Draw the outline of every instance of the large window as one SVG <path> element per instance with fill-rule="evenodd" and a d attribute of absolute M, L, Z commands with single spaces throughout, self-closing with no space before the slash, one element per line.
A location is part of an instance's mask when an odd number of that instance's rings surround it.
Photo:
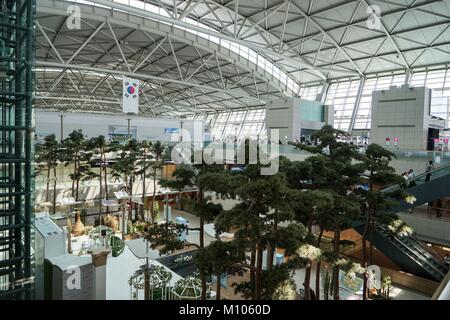
<path fill-rule="evenodd" d="M 339 82 L 331 84 L 327 95 L 326 104 L 333 105 L 335 109 L 334 127 L 341 130 L 348 131 L 350 125 L 351 119 L 355 105 L 358 89 L 360 84 L 360 80 L 351 80 L 349 81 Z"/>
<path fill-rule="evenodd" d="M 448 68 L 446 71 L 445 83 L 443 88 L 443 92 L 441 92 L 445 95 L 450 96 L 450 72 Z"/>
<path fill-rule="evenodd" d="M 418 73 L 414 73 L 410 82 L 411 86 L 416 87 L 423 87 L 425 84 L 427 72 L 419 72 Z"/>
<path fill-rule="evenodd" d="M 265 116 L 265 109 L 252 109 L 250 110 L 239 110 L 219 113 L 216 117 L 215 121 L 211 121 L 212 127 L 212 136 L 214 140 L 227 141 L 234 141 L 236 135 L 240 141 L 247 137 L 255 139 L 260 135 L 264 126 Z"/>
<path fill-rule="evenodd" d="M 413 73 L 411 81 L 411 86 L 418 87 L 425 86 L 438 92 L 446 94 L 450 94 L 450 83 L 448 77 L 449 77 L 448 73 L 448 69 L 443 69 L 441 70 L 433 70 Z"/>
<path fill-rule="evenodd" d="M 228 118 L 223 135 L 223 138 L 225 138 L 229 140 L 239 135 L 243 122 L 244 124 L 245 117 L 247 113 L 247 110 L 244 110 L 240 111 L 235 111 L 231 112 Z"/>
<path fill-rule="evenodd" d="M 227 137 L 233 137 L 237 134 L 240 140 L 244 137 L 262 138 L 264 133 L 265 109 L 253 109 L 248 111 L 237 111 L 223 112 L 218 114 L 216 120 L 211 122 L 213 124 L 212 131 L 215 139 L 222 139 L 226 140 Z M 335 117 L 334 126 L 339 129 L 346 131 L 350 131 L 350 126 L 357 98 L 360 82 L 359 78 L 358 79 L 348 80 L 337 81 L 331 84 L 328 91 L 325 104 L 334 105 L 335 111 Z M 370 130 L 371 122 L 372 96 L 373 91 L 386 90 L 393 86 L 400 86 L 404 84 L 406 75 L 402 74 L 387 75 L 368 77 L 365 81 L 358 107 L 357 108 L 355 121 L 353 129 L 360 130 Z M 411 86 L 425 86 L 432 89 L 438 93 L 450 96 L 450 73 L 447 68 L 439 70 L 421 71 L 413 74 L 410 83 Z M 299 88 L 299 94 L 301 98 L 309 100 L 315 100 L 317 95 L 321 93 L 322 89 L 322 85 L 303 87 Z M 216 115 L 212 114 L 207 116 L 208 121 L 209 120 Z"/>
<path fill-rule="evenodd" d="M 211 125 L 213 121 L 214 117 L 215 119 L 215 114 L 213 113 L 209 113 L 211 114 L 207 114 L 204 120 L 206 125 Z"/>
<path fill-rule="evenodd" d="M 300 88 L 299 97 L 306 100 L 316 101 L 317 95 L 318 95 L 322 92 L 323 86 L 324 85 L 320 85 L 316 86 L 304 87 Z"/>
<path fill-rule="evenodd" d="M 239 135 L 242 138 L 249 137 L 255 139 L 259 137 L 260 138 L 261 133 L 263 129 L 265 121 L 265 116 L 266 112 L 265 109 L 253 109 L 248 112 L 246 120 L 242 127 L 242 129 Z"/>
<path fill-rule="evenodd" d="M 223 137 L 222 136 L 229 114 L 228 112 L 223 112 L 218 114 L 214 122 L 213 120 L 213 124 L 211 132 L 213 141 L 214 140 L 219 140 Z"/>

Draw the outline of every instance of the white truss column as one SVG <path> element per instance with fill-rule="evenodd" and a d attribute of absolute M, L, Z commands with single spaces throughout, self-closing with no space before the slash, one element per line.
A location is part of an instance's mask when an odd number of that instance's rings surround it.
<path fill-rule="evenodd" d="M 356 118 L 358 111 L 362 95 L 366 79 L 367 78 L 363 77 L 360 80 L 360 84 L 358 90 L 357 95 L 354 106 L 350 124 L 349 128 L 349 132 L 352 133 L 354 129 L 355 121 L 356 123 Z"/>

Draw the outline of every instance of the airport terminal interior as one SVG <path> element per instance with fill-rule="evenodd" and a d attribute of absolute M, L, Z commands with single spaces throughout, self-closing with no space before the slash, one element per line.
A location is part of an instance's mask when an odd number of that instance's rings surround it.
<path fill-rule="evenodd" d="M 450 0 L 0 0 L 0 300 L 444 300 L 450 299 Z"/>

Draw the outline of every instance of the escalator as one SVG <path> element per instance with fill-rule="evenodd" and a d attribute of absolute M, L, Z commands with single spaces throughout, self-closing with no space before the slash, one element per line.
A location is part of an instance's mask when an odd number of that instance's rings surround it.
<path fill-rule="evenodd" d="M 395 235 L 389 231 L 387 227 L 380 225 L 376 225 L 375 229 L 372 235 L 372 241 L 373 245 L 397 265 L 405 271 L 412 274 L 434 281 L 441 282 L 445 277 L 448 272 L 448 266 L 430 251 L 428 247 L 419 240 L 413 236 L 403 236 Z M 355 228 L 356 231 L 363 235 L 364 228 L 364 224 Z"/>
<path fill-rule="evenodd" d="M 435 281 L 441 282 L 445 277 L 450 268 L 444 262 L 430 251 L 430 249 L 413 235 L 409 235 L 402 236 L 393 234 L 387 227 L 377 224 L 373 233 L 372 238 L 373 245 L 396 264 L 405 271 L 412 274 Z M 391 213 L 398 213 L 450 195 L 450 163 L 436 169 L 431 172 L 431 176 L 428 182 L 426 180 L 427 173 L 422 174 L 413 179 L 408 181 L 410 187 L 406 191 L 415 197 L 416 201 L 412 204 L 404 201 L 399 201 L 397 205 L 393 207 L 388 211 Z M 395 185 L 382 190 L 382 192 L 392 192 L 400 188 L 400 185 Z M 355 230 L 362 235 L 364 231 L 364 224 L 354 226 Z"/>
<path fill-rule="evenodd" d="M 450 195 L 450 164 L 447 164 L 436 169 L 431 172 L 430 181 L 426 182 L 427 173 L 425 172 L 410 180 L 408 182 L 411 187 L 407 188 L 407 192 L 415 197 L 416 201 L 412 204 L 402 200 L 394 207 L 389 210 L 394 213 L 401 212 Z M 393 185 L 381 191 L 384 192 L 392 192 L 401 187 L 398 185 Z"/>

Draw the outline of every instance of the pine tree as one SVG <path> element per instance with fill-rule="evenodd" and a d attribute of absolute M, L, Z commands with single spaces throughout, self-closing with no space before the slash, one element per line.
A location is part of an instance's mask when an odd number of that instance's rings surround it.
<path fill-rule="evenodd" d="M 139 167 L 139 169 L 136 173 L 142 177 L 142 203 L 145 203 L 146 185 L 146 178 L 149 177 L 149 169 L 151 169 L 152 163 L 152 152 L 151 154 L 152 147 L 152 143 L 148 141 L 144 140 L 139 145 L 139 151 L 137 164 Z M 140 218 L 143 222 L 145 220 L 144 213 L 144 209 L 145 208 L 141 207 L 141 214 Z"/>
<path fill-rule="evenodd" d="M 181 193 L 184 188 L 188 187 L 197 186 L 198 188 L 197 198 L 191 206 L 194 209 L 192 213 L 198 216 L 200 221 L 198 228 L 189 228 L 189 230 L 199 230 L 199 246 L 201 250 L 205 247 L 204 238 L 204 228 L 205 222 L 211 221 L 221 212 L 222 208 L 220 205 L 217 205 L 210 202 L 210 198 L 205 197 L 205 192 L 208 191 L 215 190 L 217 182 L 224 179 L 223 166 L 202 164 L 193 167 L 183 166 L 179 167 L 173 174 L 175 179 L 171 181 L 165 181 L 161 182 L 162 185 L 171 188 L 178 190 Z M 200 278 L 202 285 L 202 299 L 206 299 L 206 275 L 200 271 Z M 185 201 L 181 197 L 180 201 Z"/>
<path fill-rule="evenodd" d="M 53 207 L 53 215 L 56 211 L 56 198 L 57 176 L 56 169 L 58 165 L 58 161 L 61 156 L 61 145 L 54 134 L 52 134 L 45 137 L 43 144 L 36 145 L 36 163 L 38 163 L 38 170 L 46 170 L 46 186 L 45 201 L 48 202 L 49 200 L 49 195 L 50 181 L 53 180 L 53 197 L 52 201 Z M 50 179 L 51 173 L 53 173 L 53 177 Z"/>
<path fill-rule="evenodd" d="M 156 196 L 157 174 L 158 170 L 162 170 L 164 162 L 164 154 L 166 150 L 165 146 L 161 142 L 157 141 L 157 142 L 152 144 L 151 147 L 152 160 L 150 166 L 151 171 L 150 176 L 153 180 L 153 193 L 152 197 L 151 218 L 151 222 L 154 223 L 158 212 L 156 212 L 157 205 L 156 204 Z"/>
<path fill-rule="evenodd" d="M 368 189 L 360 188 L 357 191 L 361 198 L 366 220 L 364 230 L 362 236 L 362 265 L 366 268 L 373 263 L 373 253 L 372 234 L 374 230 L 377 217 L 377 212 L 384 212 L 392 203 L 392 197 L 398 197 L 404 195 L 402 190 L 396 190 L 396 195 L 382 191 L 383 188 L 389 185 L 403 182 L 402 177 L 396 174 L 394 168 L 388 165 L 393 158 L 396 158 L 395 154 L 376 144 L 370 144 L 367 148 L 360 164 L 363 169 L 366 172 Z M 366 300 L 368 296 L 368 276 L 364 273 L 363 299 Z M 367 249 L 367 242 L 370 241 L 369 253 Z"/>
<path fill-rule="evenodd" d="M 133 195 L 133 183 L 137 174 L 139 170 L 137 166 L 139 151 L 139 146 L 136 140 L 133 139 L 126 142 L 121 148 L 120 159 L 112 166 L 113 176 L 118 177 L 123 177 L 125 182 L 125 190 L 127 191 L 130 198 L 129 215 L 129 219 L 131 222 L 132 214 L 132 204 L 131 200 Z"/>
<path fill-rule="evenodd" d="M 361 159 L 361 155 L 355 146 L 346 143 L 341 141 L 347 136 L 347 133 L 335 129 L 327 125 L 313 135 L 313 139 L 319 142 L 316 146 L 309 146 L 297 144 L 298 147 L 306 150 L 316 155 L 310 157 L 306 160 L 309 164 L 309 171 L 308 188 L 326 191 L 331 196 L 334 209 L 330 213 L 329 219 L 327 219 L 329 226 L 334 233 L 333 246 L 333 257 L 336 262 L 340 257 L 340 241 L 341 230 L 348 227 L 351 221 L 357 219 L 360 214 L 360 204 L 356 195 L 354 186 L 361 183 L 361 176 L 364 170 L 358 163 Z M 334 264 L 332 273 L 333 295 L 335 300 L 339 300 L 339 264 Z"/>
<path fill-rule="evenodd" d="M 87 146 L 87 141 L 84 136 L 81 129 L 79 130 L 75 130 L 69 134 L 68 138 L 64 139 L 62 145 L 63 146 L 62 153 L 62 158 L 65 162 L 65 166 L 73 165 L 73 173 L 69 175 L 72 181 L 72 195 L 77 202 L 79 199 L 79 185 L 81 180 L 86 176 L 90 175 L 90 167 L 87 161 L 90 161 L 91 155 Z"/>
<path fill-rule="evenodd" d="M 221 296 L 221 277 L 230 271 L 241 261 L 245 259 L 245 252 L 233 243 L 216 240 L 208 245 L 207 247 L 200 249 L 196 256 L 196 263 L 201 274 L 208 275 L 215 275 L 216 281 L 216 300 L 220 300 Z"/>
<path fill-rule="evenodd" d="M 290 190 L 286 187 L 286 183 L 283 173 L 270 176 L 264 176 L 260 174 L 262 165 L 258 164 L 247 164 L 243 173 L 232 175 L 228 186 L 230 194 L 241 201 L 230 210 L 222 212 L 217 218 L 215 222 L 217 232 L 228 231 L 229 228 L 236 228 L 235 237 L 236 242 L 250 252 L 250 261 L 248 267 L 250 274 L 250 282 L 240 288 L 252 288 L 251 295 L 253 299 L 261 299 L 263 292 L 263 250 L 268 250 L 268 259 L 267 264 L 269 273 L 273 268 L 273 251 L 285 229 L 277 227 L 280 222 L 292 220 L 293 214 L 291 203 Z M 272 236 L 277 233 L 277 237 Z"/>
<path fill-rule="evenodd" d="M 107 157 L 108 153 L 116 151 L 118 147 L 118 144 L 111 143 L 106 141 L 105 136 L 101 135 L 100 136 L 94 137 L 88 140 L 86 148 L 94 155 L 98 158 L 99 162 L 99 166 L 98 173 L 93 176 L 99 179 L 99 197 L 100 201 L 99 206 L 99 218 L 101 217 L 102 211 L 102 199 L 109 199 L 108 178 L 108 164 Z M 103 194 L 103 188 L 104 190 L 104 197 Z"/>

